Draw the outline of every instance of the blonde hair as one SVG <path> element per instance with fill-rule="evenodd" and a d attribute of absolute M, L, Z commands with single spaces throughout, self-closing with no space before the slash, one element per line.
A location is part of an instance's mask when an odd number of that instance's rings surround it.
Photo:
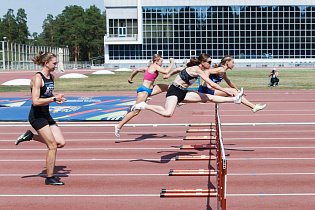
<path fill-rule="evenodd" d="M 219 64 L 214 64 L 213 67 L 216 68 L 220 67 L 221 66 L 227 64 L 225 63 L 234 59 L 232 56 L 228 55 L 227 55 L 225 56 L 221 59 L 221 60 Z"/>
<path fill-rule="evenodd" d="M 201 64 L 202 60 L 203 62 L 207 62 L 208 58 L 210 58 L 210 56 L 208 54 L 204 53 L 198 56 L 200 57 L 197 58 L 191 58 L 189 62 L 187 63 L 187 67 L 195 66 Z"/>
<path fill-rule="evenodd" d="M 35 58 L 31 58 L 32 61 L 37 65 L 44 66 L 45 62 L 49 62 L 53 57 L 56 57 L 56 55 L 52 53 L 48 52 L 44 53 L 43 51 L 40 51 Z"/>
<path fill-rule="evenodd" d="M 158 61 L 162 58 L 161 55 L 157 54 L 154 54 L 152 58 L 152 59 L 148 62 L 153 64 L 155 61 Z"/>

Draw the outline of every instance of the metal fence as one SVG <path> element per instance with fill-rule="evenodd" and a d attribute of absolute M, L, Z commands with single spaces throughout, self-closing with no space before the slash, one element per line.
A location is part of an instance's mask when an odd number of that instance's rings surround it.
<path fill-rule="evenodd" d="M 65 64 L 69 63 L 69 48 L 62 48 L 43 46 L 38 46 L 21 44 L 13 43 L 6 41 L 1 41 L 0 48 L 0 70 L 38 70 L 42 67 L 33 63 L 30 59 L 36 56 L 40 51 L 47 52 L 51 52 L 55 54 L 59 59 L 59 54 L 62 54 L 62 59 Z"/>

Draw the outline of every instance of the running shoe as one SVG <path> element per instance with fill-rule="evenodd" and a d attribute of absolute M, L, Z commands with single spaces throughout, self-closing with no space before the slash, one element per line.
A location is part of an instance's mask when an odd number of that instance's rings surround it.
<path fill-rule="evenodd" d="M 26 131 L 26 132 L 19 137 L 18 138 L 15 143 L 15 145 L 17 145 L 22 142 L 24 141 L 28 141 L 32 140 L 34 134 L 29 130 Z"/>
<path fill-rule="evenodd" d="M 65 184 L 58 179 L 60 178 L 57 178 L 53 176 L 54 177 L 47 177 L 45 180 L 45 184 L 48 185 L 63 185 Z"/>
<path fill-rule="evenodd" d="M 258 111 L 263 110 L 266 106 L 266 104 L 262 105 L 258 104 L 256 104 L 254 108 L 252 110 L 254 113 Z"/>
<path fill-rule="evenodd" d="M 120 133 L 119 135 L 120 130 L 120 128 L 119 130 L 116 124 L 115 126 L 115 133 L 116 137 L 120 137 Z"/>
<path fill-rule="evenodd" d="M 244 93 L 244 91 L 242 87 L 241 90 L 240 89 L 238 93 L 234 98 L 233 96 L 234 102 L 234 103 L 239 104 L 242 102 L 242 97 Z"/>
<path fill-rule="evenodd" d="M 146 102 L 141 102 L 137 104 L 136 103 L 133 107 L 132 105 L 131 111 L 140 110 L 146 109 L 145 108 L 146 104 L 147 106 Z"/>
<path fill-rule="evenodd" d="M 185 103 L 177 103 L 177 106 L 178 108 L 181 107 L 181 106 L 187 104 Z"/>

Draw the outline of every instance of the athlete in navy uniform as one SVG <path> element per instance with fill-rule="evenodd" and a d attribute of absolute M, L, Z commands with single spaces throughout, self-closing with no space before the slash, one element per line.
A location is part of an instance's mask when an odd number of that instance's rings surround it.
<path fill-rule="evenodd" d="M 32 104 L 31 109 L 29 115 L 29 121 L 32 127 L 36 130 L 38 134 L 34 134 L 29 130 L 20 136 L 15 143 L 17 145 L 24 141 L 28 141 L 33 140 L 38 141 L 47 145 L 48 150 L 46 158 L 46 162 L 47 174 L 45 181 L 45 185 L 63 185 L 64 183 L 60 181 L 58 177 L 54 177 L 54 171 L 56 156 L 57 148 L 61 148 L 65 146 L 65 140 L 62 133 L 60 129 L 49 113 L 49 105 L 51 102 L 55 102 L 61 105 L 66 99 L 63 94 L 59 94 L 55 95 L 52 93 L 54 89 L 54 76 L 51 74 L 55 69 L 57 65 L 57 59 L 55 55 L 51 53 L 44 53 L 41 51 L 36 57 L 31 60 L 36 64 L 42 66 L 41 72 L 37 72 L 31 81 L 30 86 L 31 86 Z"/>
<path fill-rule="evenodd" d="M 205 71 L 206 75 L 216 84 L 220 84 L 223 79 L 230 87 L 231 88 L 223 88 L 233 93 L 235 96 L 238 92 L 238 89 L 236 85 L 227 77 L 227 70 L 231 69 L 232 70 L 234 66 L 234 61 L 233 57 L 229 56 L 224 56 L 219 64 L 214 66 L 214 68 L 209 69 Z M 204 93 L 216 96 L 223 96 L 227 97 L 228 95 L 224 92 L 220 90 L 216 90 L 205 82 L 199 86 L 198 92 Z M 249 101 L 243 96 L 242 99 L 242 104 L 243 104 L 250 108 L 254 113 L 258 111 L 263 110 L 266 106 L 266 104 L 254 104 Z"/>

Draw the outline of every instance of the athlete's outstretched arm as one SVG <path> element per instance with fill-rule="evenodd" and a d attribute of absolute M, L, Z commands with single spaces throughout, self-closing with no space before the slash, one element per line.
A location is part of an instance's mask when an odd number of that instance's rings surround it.
<path fill-rule="evenodd" d="M 168 74 L 170 70 L 171 70 L 174 63 L 174 59 L 172 58 L 170 58 L 170 63 L 168 67 L 166 68 L 158 67 L 156 70 L 164 74 Z"/>
<path fill-rule="evenodd" d="M 135 76 L 140 72 L 145 72 L 148 67 L 142 67 L 138 68 L 133 71 L 128 79 L 128 81 L 131 85 L 133 82 L 132 80 L 134 77 Z"/>
<path fill-rule="evenodd" d="M 171 72 L 163 76 L 163 79 L 167 79 L 176 74 L 180 72 L 186 68 L 184 67 L 180 67 L 173 69 Z"/>
<path fill-rule="evenodd" d="M 204 74 L 206 73 L 200 70 L 199 70 L 197 71 L 199 76 L 208 84 L 212 87 L 223 92 L 227 93 L 228 96 L 232 96 L 234 95 L 227 90 L 223 88 L 219 85 L 215 83 L 206 76 L 208 75 Z"/>

